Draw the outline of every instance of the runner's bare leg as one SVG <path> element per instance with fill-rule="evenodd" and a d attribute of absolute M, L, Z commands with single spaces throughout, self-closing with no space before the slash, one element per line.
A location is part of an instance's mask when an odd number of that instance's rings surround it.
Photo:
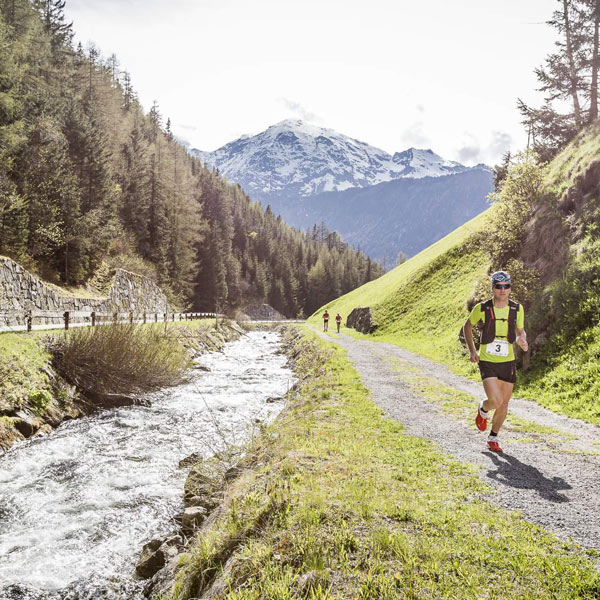
<path fill-rule="evenodd" d="M 490 377 L 483 380 L 483 385 L 487 398 L 483 403 L 483 410 L 487 411 L 496 409 L 501 406 L 504 401 L 504 396 L 503 389 L 500 385 L 501 381 L 495 377 Z"/>
<path fill-rule="evenodd" d="M 498 379 L 498 384 L 501 390 L 503 397 L 503 402 L 494 412 L 492 420 L 492 430 L 497 433 L 498 433 L 504 422 L 507 415 L 508 407 L 514 386 L 514 384 L 504 381 Z"/>

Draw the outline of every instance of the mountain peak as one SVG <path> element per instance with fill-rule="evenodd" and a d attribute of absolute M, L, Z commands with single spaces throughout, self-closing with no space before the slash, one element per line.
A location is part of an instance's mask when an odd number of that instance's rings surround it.
<path fill-rule="evenodd" d="M 271 126 L 267 129 L 278 127 L 302 128 L 302 126 L 306 123 L 301 119 L 288 118 L 281 121 Z"/>
<path fill-rule="evenodd" d="M 467 171 L 472 169 L 456 162 L 445 160 L 430 149 L 411 148 L 391 155 L 385 151 L 325 127 L 307 122 L 299 118 L 288 118 L 270 126 L 265 130 L 253 136 L 243 136 L 210 153 L 191 151 L 209 166 L 218 168 L 230 181 L 239 183 L 253 198 L 269 202 L 273 197 L 305 197 L 328 191 L 341 191 L 351 188 L 361 188 L 397 179 L 408 178 L 438 177 Z"/>

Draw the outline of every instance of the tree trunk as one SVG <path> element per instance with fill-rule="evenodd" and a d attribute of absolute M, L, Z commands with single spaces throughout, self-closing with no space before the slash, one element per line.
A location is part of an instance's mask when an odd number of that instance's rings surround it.
<path fill-rule="evenodd" d="M 594 0 L 594 29 L 593 50 L 591 66 L 592 71 L 591 78 L 590 101 L 589 121 L 592 121 L 598 117 L 598 72 L 600 67 L 599 50 L 600 9 L 600 0 Z"/>
<path fill-rule="evenodd" d="M 582 124 L 581 111 L 577 90 L 577 79 L 571 39 L 571 26 L 568 13 L 569 1 L 571 0 L 563 0 L 563 13 L 566 41 L 566 50 L 569 66 L 569 76 L 571 84 L 571 93 L 573 101 L 574 113 L 576 126 L 579 128 Z"/>

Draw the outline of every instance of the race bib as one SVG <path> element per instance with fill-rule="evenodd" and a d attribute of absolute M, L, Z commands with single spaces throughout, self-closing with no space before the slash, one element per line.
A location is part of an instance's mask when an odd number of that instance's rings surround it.
<path fill-rule="evenodd" d="M 501 357 L 507 357 L 509 354 L 509 342 L 506 340 L 499 340 L 497 339 L 493 342 L 486 345 L 486 354 Z"/>

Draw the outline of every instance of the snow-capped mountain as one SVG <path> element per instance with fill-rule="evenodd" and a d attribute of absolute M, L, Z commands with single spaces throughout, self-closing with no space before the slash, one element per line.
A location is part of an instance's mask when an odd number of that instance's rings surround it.
<path fill-rule="evenodd" d="M 392 266 L 399 252 L 412 256 L 487 208 L 486 196 L 493 188 L 491 170 L 484 165 L 469 167 L 444 159 L 429 149 L 410 149 L 392 154 L 326 128 L 308 124 L 300 120 L 285 120 L 254 136 L 243 136 L 213 152 L 190 151 L 207 165 L 216 169 L 232 183 L 238 183 L 252 199 L 268 204 L 292 226 L 309 229 L 316 223 L 324 222 L 329 230 L 339 232 L 345 240 L 360 247 L 372 257 Z"/>
<path fill-rule="evenodd" d="M 306 123 L 301 120 L 285 120 L 252 137 L 245 135 L 213 152 L 203 152 L 195 149 L 191 152 L 209 166 L 216 168 L 230 181 L 238 183 L 252 197 L 261 201 L 312 196 L 319 193 L 365 187 L 402 178 L 418 178 L 442 176 L 486 167 L 482 164 L 472 168 L 444 159 L 432 151 L 413 148 L 391 155 L 384 151 L 330 129 Z"/>

